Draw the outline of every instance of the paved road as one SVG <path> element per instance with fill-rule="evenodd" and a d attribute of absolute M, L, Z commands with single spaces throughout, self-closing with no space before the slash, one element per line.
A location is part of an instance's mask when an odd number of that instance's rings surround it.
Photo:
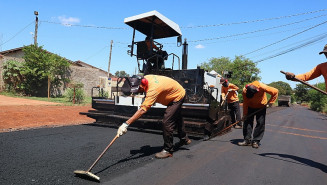
<path fill-rule="evenodd" d="M 151 184 L 192 184 L 196 185 L 203 184 L 247 184 L 251 185 L 274 184 L 318 185 L 327 183 L 327 117 L 299 106 L 294 106 L 290 108 L 282 107 L 276 107 L 269 110 L 266 123 L 266 132 L 260 148 L 256 149 L 249 147 L 240 147 L 235 144 L 242 139 L 242 130 L 235 130 L 223 136 L 217 137 L 209 141 L 194 140 L 191 145 L 176 152 L 173 158 L 161 160 L 154 159 L 154 154 L 161 150 L 162 138 L 160 134 L 131 131 L 118 139 L 95 167 L 92 171 L 101 177 L 101 184 L 140 184 L 144 185 Z M 86 170 L 92 163 L 115 135 L 116 129 L 89 125 L 80 125 L 55 128 L 48 128 L 0 134 L 0 184 L 99 184 L 73 176 L 73 171 L 77 169 Z"/>

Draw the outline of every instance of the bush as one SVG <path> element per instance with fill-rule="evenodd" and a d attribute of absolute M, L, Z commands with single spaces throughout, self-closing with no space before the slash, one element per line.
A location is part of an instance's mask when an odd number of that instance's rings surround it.
<path fill-rule="evenodd" d="M 315 111 L 322 112 L 327 103 L 327 99 L 326 95 L 325 95 L 321 93 L 316 90 L 312 89 L 310 89 L 308 94 L 309 94 L 311 105 L 310 103 L 310 108 Z M 319 83 L 318 86 L 318 88 L 323 89 L 325 89 L 325 84 L 323 83 Z"/>
<path fill-rule="evenodd" d="M 85 98 L 85 94 L 83 90 L 84 89 L 79 88 L 75 88 L 75 103 L 78 103 L 79 104 L 83 102 Z M 72 102 L 73 102 L 74 96 L 74 89 L 72 88 L 68 88 L 65 93 L 65 97 L 67 98 L 67 101 Z"/>

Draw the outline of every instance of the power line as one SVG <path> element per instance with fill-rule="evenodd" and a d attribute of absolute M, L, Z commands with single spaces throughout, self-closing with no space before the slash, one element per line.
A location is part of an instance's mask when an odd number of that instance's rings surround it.
<path fill-rule="evenodd" d="M 32 24 L 35 22 L 33 21 L 30 23 L 18 32 L 12 37 L 11 38 L 0 45 L 1 46 L 5 44 L 13 39 L 19 34 Z"/>
<path fill-rule="evenodd" d="M 290 23 L 281 25 L 268 28 L 257 30 L 254 31 L 241 33 L 230 35 L 220 37 L 212 38 L 203 39 L 191 41 L 189 41 L 189 43 L 196 42 L 201 42 L 205 41 L 216 40 L 226 38 L 240 36 L 249 34 L 253 34 L 254 33 L 266 31 L 279 28 L 288 26 L 301 23 L 306 21 L 318 18 L 325 16 L 327 16 L 327 14 L 323 14 L 325 15 L 322 15 L 306 19 Z"/>
<path fill-rule="evenodd" d="M 184 29 L 199 28 L 215 27 L 222 26 L 228 26 L 232 25 L 241 24 L 251 23 L 267 21 L 271 20 L 275 20 L 293 17 L 310 14 L 326 11 L 327 11 L 327 9 L 322 9 L 320 10 L 313 11 L 302 13 L 301 13 L 290 15 L 283 16 L 270 18 L 254 20 L 244 21 L 232 23 L 227 23 L 208 25 L 190 26 L 182 26 L 180 27 Z M 87 28 L 106 29 L 131 29 L 128 27 L 129 28 L 123 27 L 113 27 L 101 26 L 87 25 L 73 24 L 57 22 L 52 21 L 48 21 L 44 20 L 45 21 L 39 21 L 42 22 L 53 24 L 57 24 L 67 26 L 83 27 Z"/>
<path fill-rule="evenodd" d="M 247 39 L 254 38 L 262 37 L 272 35 L 283 33 L 287 32 L 301 29 L 311 27 L 309 26 L 304 26 L 306 27 L 301 27 L 287 30 L 276 32 L 264 34 L 259 35 L 251 36 L 240 38 L 233 39 L 220 41 L 210 42 L 204 42 L 207 44 L 213 44 L 221 42 L 225 42 L 234 41 Z M 194 45 L 197 43 L 191 43 L 188 45 Z"/>
<path fill-rule="evenodd" d="M 273 43 L 260 48 L 252 51 L 243 55 L 244 56 L 248 55 L 249 54 L 256 52 L 271 46 L 284 41 L 296 36 L 308 31 L 324 24 L 327 23 L 327 21 L 325 21 L 321 23 L 309 28 L 297 33 L 285 38 Z"/>
<path fill-rule="evenodd" d="M 277 52 L 286 48 L 292 47 L 296 45 L 297 45 L 297 46 L 302 44 L 303 43 L 310 40 L 315 40 L 317 38 L 322 39 L 325 37 L 323 36 L 327 34 L 327 33 L 323 33 L 323 34 L 316 35 L 312 37 L 306 39 L 293 43 L 287 45 L 274 50 L 263 53 L 256 56 L 252 56 L 251 58 L 256 58 L 264 56 L 262 55 L 270 54 L 274 52 Z"/>
<path fill-rule="evenodd" d="M 226 23 L 210 25 L 206 25 L 192 26 L 180 27 L 183 28 L 203 28 L 210 27 L 227 26 L 239 24 L 252 23 L 266 21 L 272 20 L 276 20 L 280 19 L 293 17 L 303 15 L 315 13 L 319 12 L 326 11 L 327 9 L 320 9 L 322 10 L 318 10 L 304 13 L 295 14 L 286 16 L 282 16 L 278 17 L 270 18 L 255 20 L 246 21 L 231 23 Z"/>
<path fill-rule="evenodd" d="M 97 55 L 102 52 L 102 51 L 108 47 L 110 46 L 105 46 L 99 50 L 85 59 L 84 61 L 87 61 L 91 58 Z"/>
<path fill-rule="evenodd" d="M 266 60 L 277 57 L 278 56 L 284 55 L 285 54 L 299 49 L 310 45 L 320 41 L 323 41 L 321 40 L 327 37 L 327 33 L 324 34 L 320 36 L 321 37 L 316 38 L 304 43 L 288 49 L 273 55 L 267 57 L 262 59 L 258 60 L 255 62 L 253 63 L 259 63 Z"/>
<path fill-rule="evenodd" d="M 119 30 L 124 29 L 129 29 L 131 28 L 115 27 L 111 27 L 101 26 L 85 25 L 72 24 L 64 23 L 49 21 L 39 21 L 42 22 L 53 24 L 57 24 L 71 27 L 82 27 L 89 28 L 104 29 L 121 29 Z"/>

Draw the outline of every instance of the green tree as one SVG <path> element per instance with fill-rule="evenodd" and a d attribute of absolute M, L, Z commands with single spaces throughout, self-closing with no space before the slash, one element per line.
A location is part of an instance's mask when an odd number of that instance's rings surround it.
<path fill-rule="evenodd" d="M 321 93 L 316 90 L 312 89 L 311 88 L 308 92 L 310 100 L 310 107 L 312 110 L 320 112 L 323 111 L 325 106 L 326 106 L 327 102 L 327 96 Z M 323 90 L 325 89 L 325 83 L 320 83 L 316 86 L 319 88 Z"/>
<path fill-rule="evenodd" d="M 260 71 L 256 66 L 256 64 L 252 61 L 242 56 L 236 56 L 234 60 L 233 61 L 230 59 L 226 57 L 216 58 L 212 58 L 208 61 L 210 62 L 205 62 L 200 65 L 200 67 L 208 71 L 214 70 L 215 71 L 219 73 L 223 74 L 224 71 L 228 71 L 232 72 L 232 77 L 228 80 L 239 87 L 241 92 L 243 86 L 251 82 L 256 80 L 260 80 L 260 79 L 259 75 Z"/>
<path fill-rule="evenodd" d="M 230 78 L 231 83 L 235 84 L 242 89 L 241 87 L 242 87 L 249 83 L 258 80 L 258 82 L 261 78 L 259 75 L 260 71 L 256 66 L 256 64 L 252 61 L 242 56 L 236 56 L 236 57 L 232 63 L 231 68 L 232 73 L 233 72 L 231 80 Z"/>
<path fill-rule="evenodd" d="M 23 63 L 15 60 L 9 60 L 3 63 L 3 76 L 4 82 L 8 91 L 15 91 L 13 92 L 21 91 L 22 87 L 23 76 L 21 75 L 21 71 L 23 68 Z"/>
<path fill-rule="evenodd" d="M 291 95 L 292 93 L 292 89 L 290 85 L 288 83 L 280 81 L 276 81 L 278 82 L 273 82 L 267 85 L 277 88 L 279 90 L 279 94 L 282 95 Z"/>
<path fill-rule="evenodd" d="M 294 92 L 296 100 L 296 101 L 300 101 L 301 103 L 304 102 L 309 102 L 310 99 L 308 93 L 309 89 L 310 88 L 303 84 L 297 84 L 295 88 L 294 87 Z"/>
<path fill-rule="evenodd" d="M 116 77 L 129 77 L 129 73 L 128 75 L 125 71 L 116 71 L 115 74 Z"/>
<path fill-rule="evenodd" d="M 23 47 L 24 57 L 25 61 L 24 66 L 22 73 L 25 79 L 24 84 L 26 93 L 31 95 L 42 96 L 45 94 L 44 92 L 48 91 L 48 95 L 49 97 L 50 85 L 53 82 L 53 86 L 60 87 L 63 81 L 68 81 L 66 75 L 68 72 L 70 63 L 65 59 L 57 55 L 48 52 L 42 49 L 42 47 L 37 47 L 33 45 Z M 43 88 L 48 86 L 48 89 Z"/>
<path fill-rule="evenodd" d="M 219 58 L 213 58 L 209 59 L 209 61 L 207 64 L 206 62 L 202 63 L 200 67 L 210 72 L 211 71 L 213 70 L 221 74 L 223 74 L 224 71 L 227 71 L 231 69 L 230 67 L 231 63 L 230 59 L 226 57 L 223 57 Z"/>

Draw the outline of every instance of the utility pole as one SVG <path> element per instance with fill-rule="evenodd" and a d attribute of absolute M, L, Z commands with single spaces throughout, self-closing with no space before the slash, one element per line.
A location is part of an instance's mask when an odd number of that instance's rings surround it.
<path fill-rule="evenodd" d="M 34 45 L 37 47 L 38 46 L 37 42 L 37 38 L 38 24 L 38 11 L 34 11 L 34 15 L 36 16 L 35 25 L 34 41 Z"/>
<path fill-rule="evenodd" d="M 112 48 L 113 40 L 111 40 L 110 49 L 109 61 L 108 66 L 108 80 L 110 77 L 110 70 L 111 60 Z"/>

